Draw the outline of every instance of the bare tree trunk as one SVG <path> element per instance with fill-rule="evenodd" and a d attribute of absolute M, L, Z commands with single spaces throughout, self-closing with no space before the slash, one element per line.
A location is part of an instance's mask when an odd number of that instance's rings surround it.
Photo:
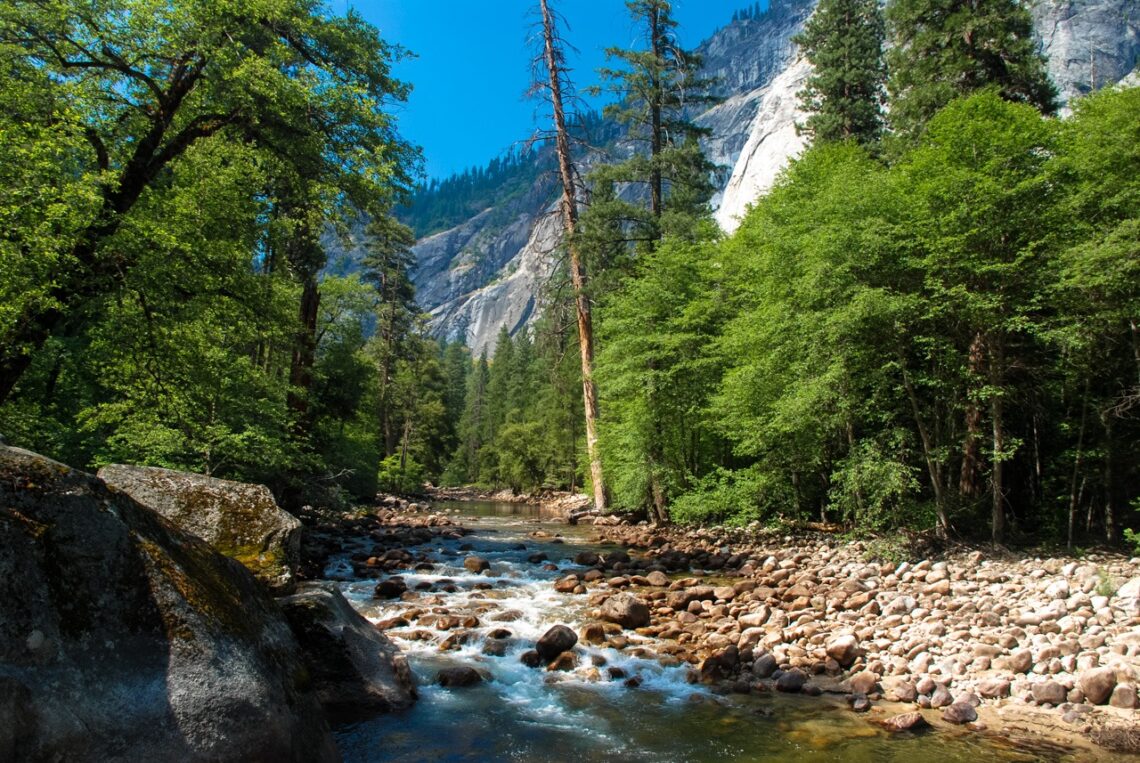
<path fill-rule="evenodd" d="M 965 497 L 974 498 L 980 494 L 981 470 L 980 444 L 982 417 L 981 407 L 975 399 L 967 399 L 966 422 L 966 431 L 963 447 L 963 455 L 959 483 L 959 492 Z M 977 379 L 983 370 L 985 346 L 984 334 L 978 330 L 971 343 L 968 354 L 968 371 L 972 379 Z"/>
<path fill-rule="evenodd" d="M 563 57 L 556 31 L 554 17 L 546 0 L 540 0 L 544 41 L 544 58 L 549 79 L 549 90 L 555 124 L 556 150 L 563 193 L 561 204 L 563 221 L 569 253 L 571 278 L 574 291 L 580 354 L 587 450 L 596 510 L 607 509 L 607 499 L 597 433 L 598 405 L 597 390 L 593 375 L 594 354 L 591 306 L 587 292 L 588 280 L 576 239 L 578 213 L 575 175 L 571 159 L 569 135 L 566 124 L 562 93 Z"/>
<path fill-rule="evenodd" d="M 1114 544 L 1119 540 L 1116 519 L 1114 493 L 1112 413 L 1105 412 L 1102 417 L 1105 434 L 1104 479 L 1105 504 L 1104 509 L 1104 518 L 1106 539 L 1109 544 Z"/>
<path fill-rule="evenodd" d="M 1003 401 L 1001 391 L 1004 359 L 1000 340 L 995 340 L 994 345 L 991 349 L 990 368 L 990 383 L 996 390 L 991 397 L 992 440 L 993 450 L 991 477 L 993 498 L 992 509 L 992 541 L 996 546 L 1004 541 L 1005 525 L 1005 512 L 1003 486 L 1004 466 L 1004 438 Z"/>
<path fill-rule="evenodd" d="M 941 468 L 933 456 L 933 446 L 930 435 L 922 418 L 916 392 L 902 363 L 903 358 L 899 357 L 903 380 L 911 405 L 913 415 L 923 448 L 923 453 L 935 498 L 937 517 L 937 532 L 939 537 L 946 538 L 949 534 L 949 524 L 944 492 L 942 482 Z"/>
<path fill-rule="evenodd" d="M 1088 397 L 1090 382 L 1086 379 L 1082 401 L 1081 421 L 1078 433 L 1077 449 L 1074 462 L 1070 491 L 1070 502 L 1068 518 L 1067 548 L 1072 550 L 1075 524 L 1079 498 L 1078 489 L 1078 482 L 1083 456 L 1083 446 L 1087 422 Z"/>
<path fill-rule="evenodd" d="M 661 216 L 663 209 L 663 182 L 659 159 L 663 146 L 662 123 L 662 82 L 654 80 L 651 84 L 651 99 L 650 106 L 651 128 L 650 142 L 651 154 L 650 179 L 650 207 L 652 215 L 656 218 Z M 656 62 L 660 62 L 664 55 L 662 35 L 660 24 L 660 9 L 654 7 L 649 14 L 651 52 Z"/>
<path fill-rule="evenodd" d="M 295 435 L 303 436 L 309 432 L 309 397 L 312 385 L 312 369 L 315 361 L 316 341 L 316 329 L 319 307 L 320 295 L 315 275 L 307 275 L 304 282 L 299 313 L 300 326 L 293 350 L 290 374 L 290 390 L 288 396 L 288 408 L 296 417 L 293 426 Z"/>

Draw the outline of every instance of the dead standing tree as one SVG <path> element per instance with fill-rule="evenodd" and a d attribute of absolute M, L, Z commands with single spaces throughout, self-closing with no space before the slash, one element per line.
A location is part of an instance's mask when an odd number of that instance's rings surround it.
<path fill-rule="evenodd" d="M 599 450 L 597 429 L 598 409 L 597 388 L 593 378 L 594 356 L 592 318 L 587 274 L 576 239 L 578 219 L 577 194 L 579 177 L 572 160 L 571 143 L 564 105 L 564 95 L 572 91 L 565 65 L 564 44 L 557 28 L 557 18 L 548 0 L 540 0 L 542 53 L 536 59 L 534 92 L 542 93 L 551 106 L 554 127 L 553 135 L 562 190 L 561 211 L 569 259 L 569 266 L 577 316 L 586 434 L 587 454 L 589 458 L 595 508 L 605 510 L 607 506 L 604 478 Z"/>

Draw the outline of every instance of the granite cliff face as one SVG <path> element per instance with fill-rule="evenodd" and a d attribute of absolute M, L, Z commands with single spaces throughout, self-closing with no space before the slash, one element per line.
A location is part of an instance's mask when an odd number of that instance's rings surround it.
<path fill-rule="evenodd" d="M 703 76 L 719 80 L 716 90 L 723 102 L 695 116 L 697 122 L 713 131 L 704 146 L 711 160 L 719 166 L 720 189 L 712 200 L 717 221 L 725 231 L 733 231 L 750 204 L 770 187 L 783 167 L 805 147 L 794 125 L 804 119 L 795 97 L 811 72 L 791 41 L 814 7 L 816 0 L 772 0 L 773 9 L 759 18 L 733 21 L 697 48 L 704 58 Z M 465 341 L 477 353 L 491 349 L 500 327 L 516 332 L 539 312 L 538 293 L 555 266 L 560 236 L 555 187 L 550 178 L 539 178 L 526 193 L 512 200 L 509 209 L 486 209 L 455 228 L 422 239 L 415 247 L 417 299 L 432 316 L 432 324 L 438 336 Z M 1064 101 L 1120 80 L 1136 68 L 1140 45 L 1140 0 L 1037 0 L 1030 6 L 1042 49 L 1049 58 L 1049 70 Z"/>

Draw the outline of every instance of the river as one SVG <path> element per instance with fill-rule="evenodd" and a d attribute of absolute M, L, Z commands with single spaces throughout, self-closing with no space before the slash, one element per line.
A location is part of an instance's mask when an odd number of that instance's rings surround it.
<path fill-rule="evenodd" d="M 411 710 L 361 721 L 341 723 L 334 728 L 341 751 L 348 763 L 378 761 L 744 761 L 971 761 L 1064 760 L 1041 750 L 1024 750 L 967 730 L 891 735 L 832 699 L 803 696 L 718 694 L 706 686 L 688 682 L 686 665 L 664 667 L 638 643 L 652 643 L 627 631 L 631 643 L 621 651 L 578 642 L 579 664 L 572 672 L 549 672 L 524 666 L 519 659 L 549 627 L 562 622 L 578 632 L 589 608 L 586 596 L 556 593 L 551 585 L 581 550 L 607 550 L 589 541 L 592 529 L 542 521 L 534 507 L 501 502 L 438 503 L 435 509 L 459 512 L 461 523 L 476 530 L 475 534 L 418 548 L 429 557 L 401 574 L 411 590 L 420 589 L 414 600 L 374 600 L 375 580 L 355 580 L 345 558 L 332 558 L 325 575 L 337 582 L 351 602 L 373 622 L 403 616 L 409 623 L 386 631 L 408 655 L 420 687 L 420 700 Z M 490 679 L 469 688 L 442 688 L 433 682 L 439 669 L 460 664 L 478 668 Z M 488 560 L 488 572 L 476 575 L 463 567 L 470 553 Z"/>

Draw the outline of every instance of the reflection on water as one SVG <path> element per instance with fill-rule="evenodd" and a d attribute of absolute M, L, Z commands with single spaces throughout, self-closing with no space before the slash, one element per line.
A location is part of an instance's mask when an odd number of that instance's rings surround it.
<path fill-rule="evenodd" d="M 933 761 L 1031 761 L 1049 758 L 995 744 L 972 731 L 890 735 L 862 717 L 820 698 L 756 695 L 719 696 L 690 682 L 684 666 L 664 667 L 638 647 L 639 637 L 630 634 L 631 645 L 622 651 L 578 643 L 579 663 L 573 671 L 553 673 L 525 667 L 518 658 L 552 625 L 563 622 L 576 629 L 587 618 L 587 597 L 556 593 L 550 583 L 572 566 L 573 556 L 587 548 L 590 529 L 539 522 L 537 508 L 523 504 L 480 502 L 437 503 L 436 509 L 459 510 L 477 532 L 459 540 L 442 540 L 415 549 L 420 567 L 401 574 L 410 590 L 423 589 L 413 600 L 377 601 L 372 598 L 373 581 L 341 581 L 345 594 L 372 621 L 404 616 L 409 624 L 386 631 L 408 653 L 421 687 L 421 700 L 410 710 L 337 727 L 336 736 L 346 761 L 712 761 L 912 761 L 922 755 Z M 473 665 L 491 679 L 467 689 L 444 689 L 432 684 L 439 668 L 455 665 Z M 485 574 L 472 574 L 462 563 L 469 554 L 481 556 L 492 565 Z M 349 567 L 334 560 L 325 574 L 335 579 Z M 636 677 L 641 686 L 628 689 L 625 678 Z M 619 669 L 617 681 L 609 677 L 611 668 Z"/>

